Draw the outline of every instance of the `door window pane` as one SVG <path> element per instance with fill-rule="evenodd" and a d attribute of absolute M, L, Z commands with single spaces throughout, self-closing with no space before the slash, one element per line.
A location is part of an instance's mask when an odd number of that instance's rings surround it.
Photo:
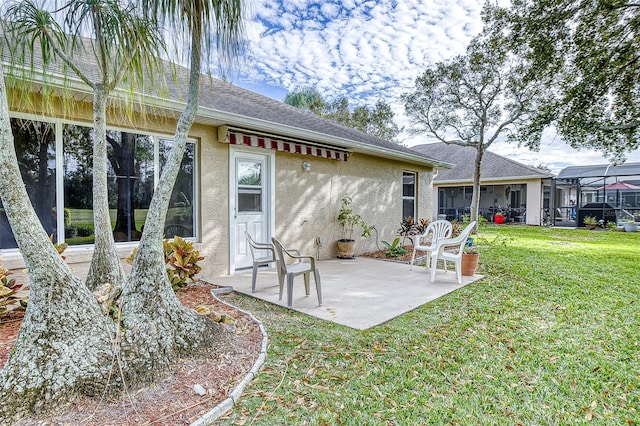
<path fill-rule="evenodd" d="M 57 234 L 55 176 L 55 126 L 51 123 L 15 118 L 10 120 L 14 138 L 14 144 L 21 175 L 31 202 L 46 232 L 57 241 Z M 0 201 L 0 248 L 4 249 L 11 248 L 17 248 L 17 244 L 14 238 L 3 208 Z"/>
<path fill-rule="evenodd" d="M 237 180 L 237 188 L 238 212 L 262 212 L 263 174 L 263 163 L 258 161 L 239 159 L 236 166 Z"/>

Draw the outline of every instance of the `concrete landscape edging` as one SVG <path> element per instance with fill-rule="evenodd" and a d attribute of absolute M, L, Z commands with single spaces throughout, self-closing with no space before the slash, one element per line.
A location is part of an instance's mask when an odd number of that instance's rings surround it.
<path fill-rule="evenodd" d="M 221 303 L 233 308 L 246 315 L 257 325 L 263 337 L 259 356 L 250 371 L 238 384 L 228 397 L 207 413 L 191 424 L 191 426 L 207 426 L 212 424 L 219 418 L 232 409 L 238 402 L 247 385 L 253 380 L 266 361 L 268 341 L 268 336 L 262 322 L 250 313 L 228 303 L 223 301 L 217 297 L 217 294 L 233 292 L 233 287 L 223 287 L 216 289 L 212 289 L 211 293 L 214 298 Z"/>

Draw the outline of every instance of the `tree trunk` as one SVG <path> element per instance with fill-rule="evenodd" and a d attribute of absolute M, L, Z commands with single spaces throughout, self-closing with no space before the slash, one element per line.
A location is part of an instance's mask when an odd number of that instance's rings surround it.
<path fill-rule="evenodd" d="M 102 314 L 94 297 L 78 278 L 74 276 L 53 247 L 31 204 L 19 171 L 10 123 L 2 68 L 0 64 L 0 195 L 9 221 L 29 271 L 30 295 L 28 306 L 13 353 L 0 373 L 0 424 L 8 424 L 29 413 L 43 416 L 53 413 L 79 393 L 96 394 L 107 382 L 113 357 L 109 326 Z"/>
<path fill-rule="evenodd" d="M 167 276 L 162 242 L 164 225 L 171 195 L 180 167 L 189 131 L 194 121 L 198 105 L 200 77 L 200 32 L 193 28 L 189 94 L 187 105 L 178 122 L 172 147 L 150 204 L 142 236 L 130 275 L 123 289 L 123 314 L 126 331 L 122 349 L 123 357 L 128 366 L 127 380 L 133 383 L 144 382 L 172 368 L 176 356 L 195 356 L 207 354 L 214 350 L 226 350 L 232 335 L 222 326 L 182 306 L 175 296 Z"/>
<path fill-rule="evenodd" d="M 476 147 L 477 152 L 475 160 L 474 168 L 473 181 L 472 198 L 471 205 L 471 221 L 476 221 L 476 226 L 473 232 L 477 232 L 478 220 L 480 193 L 481 171 L 481 164 L 484 152 L 484 146 L 481 141 Z"/>
<path fill-rule="evenodd" d="M 107 93 L 105 87 L 101 84 L 96 84 L 94 90 L 94 104 L 93 116 L 94 120 L 93 175 L 93 208 L 95 241 L 93 254 L 86 282 L 88 288 L 93 289 L 104 283 L 110 283 L 121 287 L 124 282 L 124 271 L 117 253 L 111 226 L 108 201 L 107 169 L 106 130 L 106 113 Z"/>

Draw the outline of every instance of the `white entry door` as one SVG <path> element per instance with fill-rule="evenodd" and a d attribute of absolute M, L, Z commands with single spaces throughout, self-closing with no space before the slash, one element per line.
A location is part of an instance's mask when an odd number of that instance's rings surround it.
<path fill-rule="evenodd" d="M 249 232 L 256 242 L 270 242 L 271 235 L 273 212 L 272 190 L 273 180 L 272 172 L 273 154 L 256 153 L 231 148 L 230 169 L 230 210 L 230 252 L 230 269 L 231 273 L 239 269 L 247 268 L 252 266 L 252 256 L 246 241 L 245 231 Z"/>

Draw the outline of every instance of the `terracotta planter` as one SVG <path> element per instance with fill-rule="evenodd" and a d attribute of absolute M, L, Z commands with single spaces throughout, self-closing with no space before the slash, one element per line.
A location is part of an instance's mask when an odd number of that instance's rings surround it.
<path fill-rule="evenodd" d="M 503 224 L 505 219 L 505 216 L 503 215 L 494 215 L 494 222 L 497 224 Z"/>
<path fill-rule="evenodd" d="M 479 253 L 463 253 L 461 263 L 461 271 L 462 275 L 467 276 L 473 276 L 477 268 L 479 257 Z"/>
<path fill-rule="evenodd" d="M 338 258 L 345 259 L 351 259 L 355 258 L 355 240 L 342 239 L 337 241 Z"/>

